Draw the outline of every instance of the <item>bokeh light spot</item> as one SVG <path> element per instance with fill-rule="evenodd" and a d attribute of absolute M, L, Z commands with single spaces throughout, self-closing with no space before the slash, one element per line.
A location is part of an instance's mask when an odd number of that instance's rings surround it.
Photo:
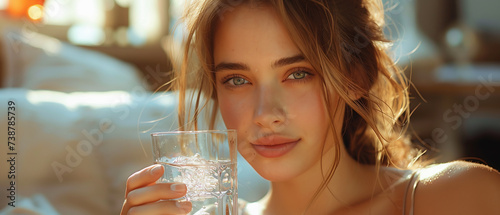
<path fill-rule="evenodd" d="M 28 14 L 29 18 L 36 21 L 41 19 L 43 16 L 43 6 L 38 4 L 34 5 L 33 5 L 28 8 Z"/>

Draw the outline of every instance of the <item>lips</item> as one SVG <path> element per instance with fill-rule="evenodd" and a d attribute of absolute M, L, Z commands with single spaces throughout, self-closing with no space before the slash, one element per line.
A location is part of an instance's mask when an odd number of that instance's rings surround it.
<path fill-rule="evenodd" d="M 302 139 L 298 138 L 290 138 L 278 135 L 272 135 L 260 138 L 252 144 L 253 148 L 255 149 L 257 153 L 264 157 L 271 158 L 281 157 L 287 153 L 294 148 L 297 143 Z"/>

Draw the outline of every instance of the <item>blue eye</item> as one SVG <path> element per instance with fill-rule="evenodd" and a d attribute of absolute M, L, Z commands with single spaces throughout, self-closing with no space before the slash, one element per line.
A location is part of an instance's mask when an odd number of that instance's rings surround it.
<path fill-rule="evenodd" d="M 246 84 L 247 84 L 250 82 L 245 79 L 241 77 L 235 76 L 233 77 L 227 78 L 227 79 L 223 81 L 226 84 L 233 86 L 240 86 Z"/>
<path fill-rule="evenodd" d="M 309 75 L 309 73 L 305 71 L 300 70 L 295 72 L 294 72 L 287 77 L 287 79 L 302 79 Z"/>
<path fill-rule="evenodd" d="M 247 81 L 244 79 L 240 77 L 236 77 L 231 79 L 233 83 L 233 85 L 242 85 L 248 82 L 249 81 Z"/>

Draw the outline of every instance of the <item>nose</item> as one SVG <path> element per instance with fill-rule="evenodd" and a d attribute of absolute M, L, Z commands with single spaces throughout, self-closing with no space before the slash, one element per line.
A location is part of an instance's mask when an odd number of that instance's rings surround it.
<path fill-rule="evenodd" d="M 283 125 L 287 119 L 286 114 L 282 100 L 284 99 L 278 89 L 273 89 L 270 87 L 263 88 L 258 89 L 255 101 L 254 118 L 254 123 L 263 128 L 267 128 L 272 130 L 272 131 L 276 132 L 276 129 Z"/>

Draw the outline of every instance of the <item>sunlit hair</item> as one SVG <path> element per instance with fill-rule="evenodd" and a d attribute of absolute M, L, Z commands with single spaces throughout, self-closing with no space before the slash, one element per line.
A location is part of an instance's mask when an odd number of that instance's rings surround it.
<path fill-rule="evenodd" d="M 197 119 L 203 109 L 209 112 L 209 127 L 213 128 L 218 110 L 217 103 L 217 96 L 215 91 L 213 46 L 214 34 L 217 23 L 224 19 L 226 13 L 243 4 L 254 6 L 269 6 L 274 8 L 289 32 L 291 37 L 306 59 L 320 75 L 323 84 L 324 98 L 332 125 L 337 111 L 336 104 L 341 100 L 345 105 L 345 115 L 341 132 L 335 132 L 336 126 L 331 126 L 334 134 L 341 133 L 335 140 L 344 144 L 350 156 L 361 163 L 379 166 L 393 166 L 407 169 L 414 157 L 409 139 L 405 134 L 409 113 L 408 81 L 386 52 L 390 43 L 383 36 L 384 13 L 381 1 L 370 0 L 199 0 L 195 0 L 188 5 L 185 17 L 188 33 L 183 64 L 175 85 L 180 92 L 179 121 L 182 129 L 197 129 Z M 328 173 L 324 173 L 324 180 L 315 197 L 324 189 L 334 173 L 340 157 L 339 144 L 335 144 L 336 160 Z M 192 105 L 184 103 L 191 100 L 196 101 Z"/>

